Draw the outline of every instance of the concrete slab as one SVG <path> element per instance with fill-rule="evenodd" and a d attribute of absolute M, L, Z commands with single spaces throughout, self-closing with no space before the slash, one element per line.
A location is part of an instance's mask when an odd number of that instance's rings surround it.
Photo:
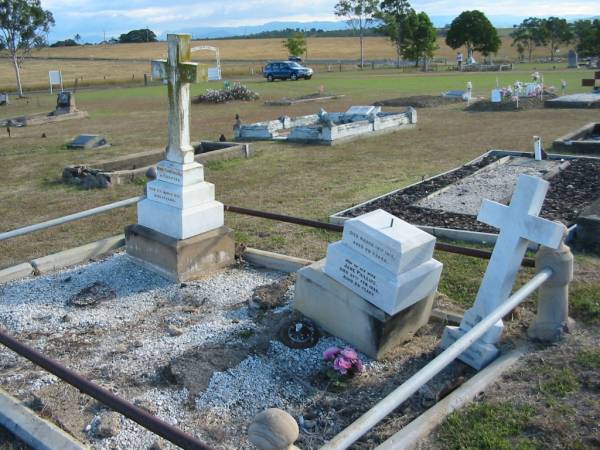
<path fill-rule="evenodd" d="M 136 224 L 126 227 L 125 235 L 128 255 L 137 263 L 170 280 L 179 282 L 201 278 L 207 274 L 228 266 L 234 262 L 235 254 L 235 248 L 232 230 L 224 226 L 183 240 L 173 238 L 141 225 Z"/>
<path fill-rule="evenodd" d="M 303 267 L 307 266 L 314 263 L 314 261 L 298 258 L 276 253 L 261 250 L 252 248 L 247 248 L 243 254 L 243 258 L 252 264 L 257 266 L 279 271 L 289 273 L 295 272 Z"/>
<path fill-rule="evenodd" d="M 125 245 L 125 239 L 123 234 L 112 237 L 82 246 L 57 253 L 33 260 L 31 263 L 36 273 L 45 273 L 84 262 L 92 258 L 109 252 Z"/>
<path fill-rule="evenodd" d="M 88 450 L 89 448 L 76 440 L 51 423 L 43 419 L 27 408 L 21 402 L 4 391 L 0 388 L 0 424 L 7 429 L 21 440 L 36 450 Z"/>
<path fill-rule="evenodd" d="M 1 270 L 0 271 L 0 283 L 5 283 L 30 276 L 34 273 L 34 269 L 30 263 L 23 263 Z"/>
<path fill-rule="evenodd" d="M 600 94 L 594 93 L 581 93 L 577 94 L 574 94 L 562 96 L 555 99 L 546 100 L 544 103 L 544 108 L 600 108 Z"/>
<path fill-rule="evenodd" d="M 375 359 L 382 359 L 400 344 L 410 339 L 416 331 L 428 322 L 430 316 L 435 295 L 435 290 L 422 300 L 393 316 L 387 314 L 328 276 L 322 271 L 326 260 L 322 260 L 298 271 L 295 293 L 294 308 L 313 320 L 326 331 L 344 340 L 362 352 Z"/>

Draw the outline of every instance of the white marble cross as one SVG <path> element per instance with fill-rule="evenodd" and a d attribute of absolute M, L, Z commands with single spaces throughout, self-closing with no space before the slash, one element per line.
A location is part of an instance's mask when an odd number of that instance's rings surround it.
<path fill-rule="evenodd" d="M 540 178 L 527 175 L 520 175 L 509 206 L 505 206 L 496 202 L 485 200 L 478 215 L 477 220 L 500 229 L 498 237 L 489 263 L 481 284 L 473 307 L 466 312 L 459 328 L 455 327 L 446 327 L 442 341 L 442 347 L 446 348 L 479 322 L 484 317 L 488 315 L 510 296 L 524 256 L 530 241 L 555 249 L 559 247 L 565 235 L 566 228 L 563 224 L 538 217 L 549 186 L 548 182 Z M 477 342 L 460 356 L 462 360 L 478 369 L 485 365 L 497 355 L 497 349 L 493 346 L 501 337 L 503 326 L 501 319 Z"/>
<path fill-rule="evenodd" d="M 509 207 L 493 201 L 484 200 L 477 219 L 482 222 L 500 229 L 498 237 L 489 263 L 481 284 L 473 307 L 465 315 L 465 319 L 473 325 L 490 313 L 509 297 L 528 246 L 528 240 L 554 249 L 559 248 L 567 228 L 562 224 L 538 217 L 549 186 L 548 182 L 540 178 L 522 174 L 518 179 Z M 501 322 L 483 337 L 483 342 L 494 343 L 499 340 L 502 329 Z"/>
<path fill-rule="evenodd" d="M 179 163 L 189 163 L 194 161 L 194 150 L 190 143 L 189 119 L 190 101 L 190 83 L 197 81 L 197 63 L 190 62 L 191 58 L 191 34 L 169 34 L 167 38 L 168 46 L 168 60 L 152 60 L 152 73 L 155 78 L 168 80 L 169 110 L 168 122 L 169 128 L 169 140 L 167 148 L 167 160 Z"/>

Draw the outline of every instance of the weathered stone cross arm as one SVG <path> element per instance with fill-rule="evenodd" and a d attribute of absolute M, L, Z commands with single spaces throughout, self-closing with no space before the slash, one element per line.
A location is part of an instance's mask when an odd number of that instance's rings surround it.
<path fill-rule="evenodd" d="M 189 163 L 194 161 L 194 152 L 190 143 L 189 122 L 190 96 L 190 83 L 197 82 L 197 72 L 198 64 L 191 62 L 191 34 L 169 34 L 167 38 L 168 46 L 168 60 L 152 60 L 152 77 L 168 80 L 169 114 L 169 141 L 167 149 L 167 159 L 174 162 L 183 163 Z"/>
<path fill-rule="evenodd" d="M 553 249 L 558 249 L 563 240 L 566 229 L 564 225 L 534 215 L 516 216 L 509 212 L 510 206 L 506 206 L 496 202 L 488 200 L 484 200 L 477 218 L 478 221 L 491 225 L 502 230 L 508 227 L 519 233 L 520 237 L 540 244 Z"/>

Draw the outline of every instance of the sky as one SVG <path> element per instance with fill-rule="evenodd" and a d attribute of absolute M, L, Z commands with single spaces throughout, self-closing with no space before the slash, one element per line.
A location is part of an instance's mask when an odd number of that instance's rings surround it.
<path fill-rule="evenodd" d="M 41 0 L 42 6 L 53 13 L 56 23 L 49 36 L 50 41 L 81 35 L 83 41 L 95 42 L 102 39 L 105 32 L 107 38 L 115 37 L 132 29 L 149 27 L 159 36 L 167 32 L 184 32 L 188 29 L 207 27 L 223 27 L 261 25 L 269 22 L 294 21 L 305 22 L 338 20 L 332 13 L 337 0 L 126 0 Z M 508 22 L 515 17 L 542 16 L 596 16 L 600 14 L 599 0 L 501 0 L 480 0 L 476 2 L 464 0 L 423 0 L 410 2 L 414 9 L 425 12 L 431 16 L 455 16 L 467 9 L 480 9 L 494 22 Z M 507 26 L 500 23 L 496 26 Z"/>

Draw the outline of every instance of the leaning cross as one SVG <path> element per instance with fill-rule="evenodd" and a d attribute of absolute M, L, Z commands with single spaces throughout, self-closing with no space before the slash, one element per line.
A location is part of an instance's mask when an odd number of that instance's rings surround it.
<path fill-rule="evenodd" d="M 518 179 L 509 207 L 486 199 L 483 203 L 477 218 L 480 221 L 500 229 L 493 252 L 473 307 L 466 311 L 459 327 L 445 327 L 441 345 L 445 349 L 466 333 L 507 299 L 510 295 L 522 261 L 530 241 L 555 249 L 560 246 L 565 235 L 566 227 L 562 224 L 538 217 L 549 186 L 548 182 L 540 178 L 522 174 Z M 499 341 L 504 326 L 501 319 L 494 326 L 459 357 L 459 358 L 478 370 L 497 356 L 498 350 L 494 344 Z"/>
<path fill-rule="evenodd" d="M 191 34 L 169 34 L 167 38 L 168 46 L 168 60 L 152 60 L 152 74 L 155 78 L 168 80 L 169 112 L 168 120 L 169 134 L 169 140 L 166 153 L 168 160 L 180 163 L 189 163 L 194 161 L 194 150 L 190 143 L 189 120 L 190 98 L 190 83 L 197 81 L 197 63 L 190 62 L 191 58 Z"/>

